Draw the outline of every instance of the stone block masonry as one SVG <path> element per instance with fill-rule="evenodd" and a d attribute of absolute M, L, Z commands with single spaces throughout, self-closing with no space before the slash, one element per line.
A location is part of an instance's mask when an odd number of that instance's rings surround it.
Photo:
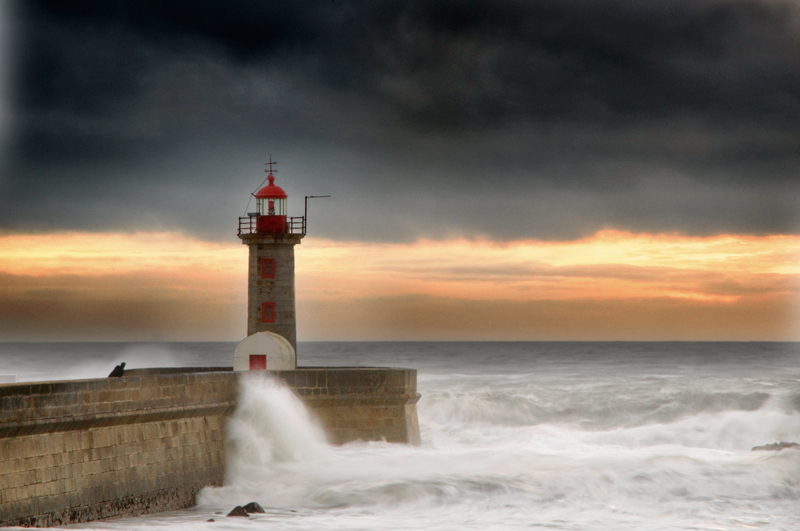
<path fill-rule="evenodd" d="M 121 516 L 131 516 L 192 506 L 196 493 L 206 485 L 221 485 L 225 463 L 224 421 L 235 409 L 236 390 L 229 373 L 193 373 L 90 380 L 0 385 L 0 524 L 44 527 Z"/>
<path fill-rule="evenodd" d="M 331 444 L 341 444 L 359 439 L 416 444 L 420 444 L 420 437 L 416 404 L 420 397 L 416 390 L 416 371 L 405 369 L 375 368 L 305 368 L 292 371 L 275 371 L 274 374 L 296 393 L 319 420 Z"/>
<path fill-rule="evenodd" d="M 248 280 L 248 310 L 247 331 L 248 335 L 263 331 L 276 333 L 286 338 L 296 350 L 295 264 L 294 247 L 301 242 L 303 235 L 299 234 L 240 234 L 243 244 L 249 245 Z M 269 261 L 269 265 L 263 263 L 264 259 Z M 269 308 L 263 307 L 266 302 Z"/>
<path fill-rule="evenodd" d="M 228 368 L 134 369 L 121 378 L 0 385 L 0 525 L 49 526 L 186 508 L 194 505 L 196 494 L 207 485 L 222 485 L 225 470 L 225 420 L 235 411 L 239 376 Z M 294 391 L 320 421 L 331 443 L 339 444 L 358 439 L 418 443 L 416 370 L 377 368 L 306 368 L 272 373 Z"/>

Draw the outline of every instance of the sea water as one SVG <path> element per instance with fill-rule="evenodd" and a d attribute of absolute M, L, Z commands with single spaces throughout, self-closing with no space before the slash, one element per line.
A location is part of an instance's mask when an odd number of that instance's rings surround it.
<path fill-rule="evenodd" d="M 370 441 L 329 447 L 313 418 L 288 390 L 256 374 L 244 383 L 237 411 L 228 426 L 229 463 L 224 487 L 203 489 L 197 506 L 188 510 L 71 526 L 77 528 L 123 530 L 147 528 L 186 529 L 376 530 L 380 529 L 481 530 L 541 529 L 566 530 L 800 530 L 800 450 L 752 451 L 752 447 L 782 441 L 800 442 L 800 344 L 794 343 L 300 343 L 298 358 L 300 366 L 391 366 L 419 369 L 421 447 Z M 121 360 L 129 366 L 231 365 L 233 343 L 113 344 L 60 344 L 0 344 L 0 373 L 16 372 L 19 381 L 106 375 Z M 267 511 L 247 519 L 225 517 L 234 506 L 256 501 Z"/>

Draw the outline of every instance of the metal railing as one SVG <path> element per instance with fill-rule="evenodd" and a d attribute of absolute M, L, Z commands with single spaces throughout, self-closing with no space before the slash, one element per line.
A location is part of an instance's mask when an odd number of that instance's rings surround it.
<path fill-rule="evenodd" d="M 286 234 L 306 234 L 306 220 L 305 216 L 300 216 L 298 217 L 287 217 L 286 230 Z M 257 216 L 248 216 L 246 217 L 239 217 L 239 221 L 238 234 L 257 234 Z"/>
<path fill-rule="evenodd" d="M 287 217 L 287 232 L 293 234 L 306 234 L 306 219 L 304 215 L 299 217 Z"/>

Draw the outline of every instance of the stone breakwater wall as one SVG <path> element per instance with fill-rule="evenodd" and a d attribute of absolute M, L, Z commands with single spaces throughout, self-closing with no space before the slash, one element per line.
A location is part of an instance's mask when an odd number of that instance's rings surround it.
<path fill-rule="evenodd" d="M 197 493 L 206 485 L 221 485 L 225 474 L 225 420 L 235 411 L 240 375 L 229 368 L 134 369 L 121 378 L 10 384 L 0 385 L 0 524 L 43 527 L 186 508 L 194 505 Z M 271 373 L 288 385 L 317 416 L 331 443 L 338 444 L 358 439 L 418 443 L 416 370 L 373 368 L 310 368 Z"/>
<path fill-rule="evenodd" d="M 416 370 L 377 368 L 305 368 L 292 371 L 276 371 L 272 372 L 299 396 L 308 408 L 314 413 L 331 443 L 340 444 L 356 440 L 384 440 L 391 442 L 420 444 L 420 436 L 416 404 L 420 396 L 417 392 Z"/>
<path fill-rule="evenodd" d="M 204 485 L 221 485 L 225 467 L 224 419 L 235 410 L 236 387 L 231 373 L 214 372 L 0 385 L 0 524 L 42 527 L 183 508 L 192 505 L 196 494 Z"/>

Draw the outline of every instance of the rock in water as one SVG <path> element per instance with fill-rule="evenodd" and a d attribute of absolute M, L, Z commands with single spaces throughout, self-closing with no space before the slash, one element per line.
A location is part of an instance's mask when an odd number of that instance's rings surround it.
<path fill-rule="evenodd" d="M 785 449 L 791 448 L 800 447 L 800 444 L 792 442 L 780 442 L 766 445 L 753 447 L 751 451 L 779 451 Z"/>
<path fill-rule="evenodd" d="M 249 516 L 246 510 L 241 506 L 237 506 L 226 516 L 231 517 L 249 517 Z"/>
<path fill-rule="evenodd" d="M 250 502 L 244 506 L 244 508 L 247 512 L 248 513 L 252 514 L 253 513 L 263 513 L 265 512 L 263 508 L 256 502 Z"/>
<path fill-rule="evenodd" d="M 124 373 L 125 362 L 120 363 L 122 364 L 116 366 L 108 376 L 109 377 L 122 377 Z"/>

